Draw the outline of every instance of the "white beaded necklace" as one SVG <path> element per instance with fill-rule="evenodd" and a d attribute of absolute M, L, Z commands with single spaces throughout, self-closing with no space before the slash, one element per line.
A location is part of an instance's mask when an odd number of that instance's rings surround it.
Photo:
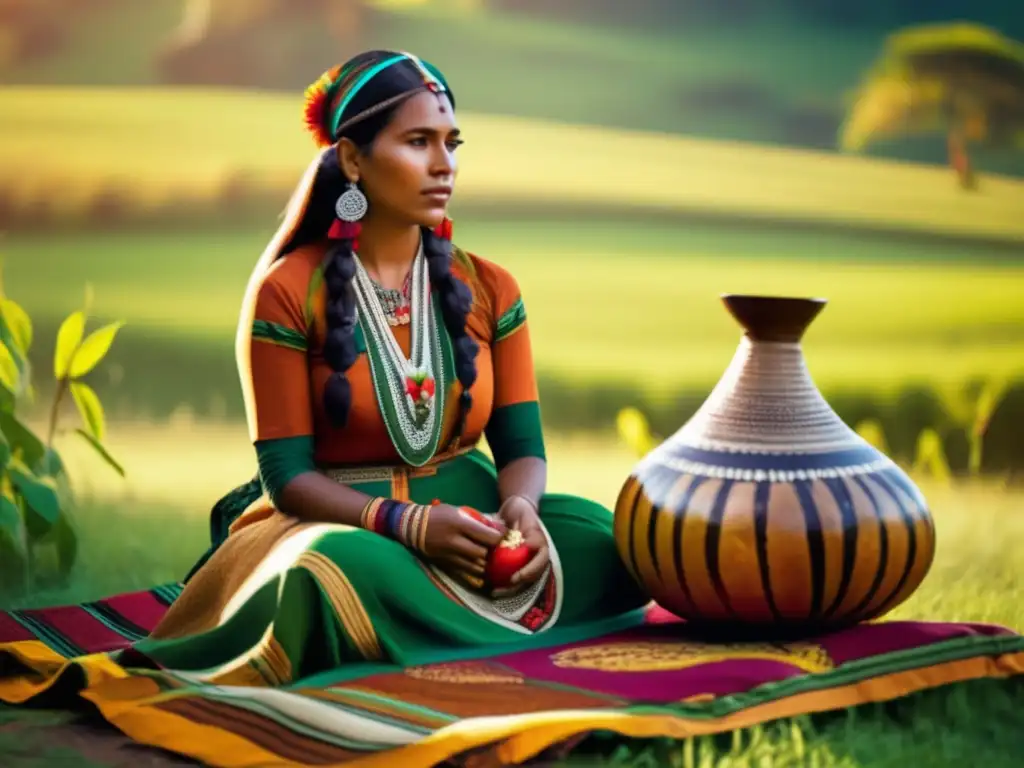
<path fill-rule="evenodd" d="M 358 310 L 367 339 L 375 348 L 370 360 L 373 368 L 375 358 L 384 370 L 372 372 L 376 381 L 382 372 L 387 382 L 386 388 L 403 441 L 397 440 L 388 413 L 384 414 L 386 424 L 400 453 L 405 453 L 399 443 L 404 441 L 411 453 L 419 454 L 438 438 L 436 426 L 440 423 L 443 397 L 435 380 L 434 365 L 441 365 L 437 323 L 432 311 L 427 263 L 421 245 L 411 267 L 411 357 L 407 358 L 394 336 L 373 282 L 357 254 L 353 254 L 356 266 L 354 283 Z M 378 396 L 384 396 L 381 387 L 377 386 Z"/>

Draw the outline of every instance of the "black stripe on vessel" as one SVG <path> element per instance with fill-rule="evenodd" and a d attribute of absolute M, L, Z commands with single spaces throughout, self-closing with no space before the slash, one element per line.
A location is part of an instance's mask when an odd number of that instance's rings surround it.
<path fill-rule="evenodd" d="M 891 602 L 896 598 L 903 589 L 908 579 L 916 557 L 916 533 L 913 519 L 907 511 L 901 498 L 890 483 L 896 480 L 894 485 L 898 485 L 898 478 L 894 478 L 890 472 L 881 472 L 871 476 L 894 501 L 907 531 L 908 538 L 906 560 L 902 574 L 896 586 L 880 605 L 878 609 L 881 614 L 887 611 Z"/>
<path fill-rule="evenodd" d="M 663 579 L 662 572 L 658 562 L 656 530 L 658 520 L 671 490 L 680 479 L 679 471 L 659 464 L 645 480 L 645 491 L 651 508 L 647 528 L 647 544 L 650 561 L 656 577 L 660 583 Z"/>
<path fill-rule="evenodd" d="M 792 485 L 797 494 L 804 517 L 806 526 L 806 540 L 811 567 L 812 602 L 810 612 L 810 616 L 819 617 L 822 609 L 824 584 L 825 580 L 825 555 L 824 542 L 820 520 L 812 495 L 809 481 L 795 481 Z"/>
<path fill-rule="evenodd" d="M 767 547 L 768 509 L 772 485 L 770 482 L 758 482 L 755 486 L 754 509 L 753 509 L 755 529 L 756 548 L 762 586 L 771 614 L 776 621 L 780 621 L 782 618 L 778 611 L 772 590 L 770 578 L 769 559 Z"/>
<path fill-rule="evenodd" d="M 731 605 L 721 574 L 720 557 L 721 527 L 728 498 L 733 486 L 733 480 L 725 479 L 720 487 L 709 515 L 708 524 L 705 540 L 705 554 L 709 577 L 716 592 L 727 612 L 736 617 L 735 612 Z"/>
<path fill-rule="evenodd" d="M 673 529 L 674 553 L 674 566 L 678 582 L 682 589 L 685 599 L 690 606 L 697 607 L 687 583 L 682 561 L 683 545 L 683 531 L 686 515 L 694 494 L 701 485 L 708 479 L 700 476 L 694 476 L 690 484 L 673 510 L 675 520 Z"/>
<path fill-rule="evenodd" d="M 843 528 L 843 553 L 841 579 L 836 596 L 832 604 L 825 612 L 825 617 L 832 617 L 840 606 L 845 598 L 850 586 L 857 555 L 858 521 L 855 513 L 853 501 L 849 489 L 843 480 L 825 477 L 824 481 L 836 502 L 840 511 Z"/>
<path fill-rule="evenodd" d="M 860 602 L 854 607 L 850 613 L 855 618 L 861 615 L 877 595 L 888 568 L 889 555 L 888 550 L 888 531 L 882 516 L 878 500 L 868 484 L 861 477 L 855 476 L 851 479 L 860 487 L 870 501 L 878 527 L 880 536 L 879 551 L 879 563 L 877 572 L 867 593 Z"/>
<path fill-rule="evenodd" d="M 628 559 L 628 566 L 636 580 L 641 580 L 641 576 L 636 559 L 634 536 L 634 523 L 638 504 L 643 492 L 643 487 L 638 477 L 632 475 L 628 481 L 628 486 L 625 490 L 625 500 L 629 503 L 625 506 L 626 514 L 626 555 Z"/>

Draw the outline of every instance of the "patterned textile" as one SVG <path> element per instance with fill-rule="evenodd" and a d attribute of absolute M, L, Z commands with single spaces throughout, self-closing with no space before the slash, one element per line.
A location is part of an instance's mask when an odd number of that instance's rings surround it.
<path fill-rule="evenodd" d="M 48 692 L 62 704 L 72 706 L 78 695 L 96 705 L 108 721 L 138 742 L 168 749 L 216 766 L 375 765 L 428 766 L 471 751 L 500 765 L 520 762 L 553 745 L 589 731 L 604 730 L 631 736 L 683 737 L 731 730 L 778 718 L 888 700 L 933 687 L 979 678 L 1004 678 L 1024 673 L 1024 636 L 993 625 L 917 622 L 878 622 L 795 643 L 718 643 L 703 641 L 687 632 L 685 624 L 658 608 L 650 608 L 644 626 L 550 647 L 472 658 L 457 653 L 415 666 L 354 664 L 280 687 L 206 685 L 179 671 L 155 668 L 129 646 L 156 623 L 181 587 L 168 585 L 150 591 L 123 595 L 78 606 L 0 613 L 0 701 L 17 703 Z"/>

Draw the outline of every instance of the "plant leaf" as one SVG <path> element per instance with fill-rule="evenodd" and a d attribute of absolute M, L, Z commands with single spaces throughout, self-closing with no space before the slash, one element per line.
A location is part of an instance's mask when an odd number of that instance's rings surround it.
<path fill-rule="evenodd" d="M 66 581 L 77 560 L 78 548 L 77 533 L 69 515 L 65 512 L 37 545 L 52 545 L 56 557 L 58 574 L 60 581 Z"/>
<path fill-rule="evenodd" d="M 20 375 L 18 366 L 9 348 L 4 343 L 0 342 L 0 385 L 14 396 L 18 391 Z"/>
<path fill-rule="evenodd" d="M 5 581 L 23 580 L 27 554 L 25 540 L 24 524 L 20 510 L 11 490 L 9 483 L 4 483 L 4 488 L 0 498 L 0 573 Z"/>
<path fill-rule="evenodd" d="M 11 457 L 11 447 L 5 434 L 0 430 L 0 471 L 5 469 Z"/>
<path fill-rule="evenodd" d="M 59 572 L 62 577 L 67 578 L 77 561 L 78 545 L 77 533 L 67 517 L 63 515 L 54 528 L 54 533 L 59 565 Z"/>
<path fill-rule="evenodd" d="M 55 449 L 45 449 L 43 454 L 33 467 L 37 474 L 54 477 L 66 475 L 66 470 L 62 459 Z"/>
<path fill-rule="evenodd" d="M 0 429 L 9 444 L 12 454 L 19 451 L 24 462 L 30 467 L 36 467 L 45 455 L 45 448 L 41 440 L 35 435 L 33 431 L 19 421 L 13 414 L 0 412 Z"/>
<path fill-rule="evenodd" d="M 54 359 L 54 375 L 59 381 L 67 376 L 72 359 L 82 341 L 85 323 L 85 314 L 81 311 L 76 311 L 67 317 L 62 323 L 58 331 Z"/>
<path fill-rule="evenodd" d="M 119 330 L 124 325 L 124 321 L 118 321 L 102 327 L 91 333 L 81 344 L 70 363 L 69 376 L 74 380 L 87 374 L 102 360 L 109 350 Z"/>
<path fill-rule="evenodd" d="M 8 466 L 8 473 L 14 486 L 24 501 L 26 510 L 25 521 L 30 537 L 36 539 L 46 534 L 57 522 L 61 515 L 61 510 L 55 482 L 52 478 L 36 476 L 20 459 L 12 458 Z"/>
<path fill-rule="evenodd" d="M 31 365 L 26 353 L 21 349 L 19 340 L 11 328 L 4 313 L 0 310 L 0 344 L 5 345 L 11 357 L 18 372 L 16 388 L 8 394 L 6 387 L 0 388 L 0 394 L 2 398 L 0 409 L 11 412 L 15 410 L 18 399 L 22 397 L 29 397 L 32 388 L 31 381 Z M 7 361 L 7 368 L 9 373 L 10 361 Z"/>
<path fill-rule="evenodd" d="M 24 554 L 24 537 L 22 529 L 23 525 L 21 514 L 16 501 L 9 489 L 5 489 L 0 496 L 0 535 L 9 538 L 13 547 Z"/>
<path fill-rule="evenodd" d="M 125 477 L 125 472 L 123 468 L 111 455 L 102 444 L 98 441 L 89 433 L 81 429 L 76 429 L 75 433 L 79 435 L 89 443 L 97 452 L 121 477 Z"/>
<path fill-rule="evenodd" d="M 0 315 L 7 326 L 14 343 L 23 355 L 28 354 L 33 338 L 33 330 L 31 320 L 26 311 L 15 301 L 5 298 L 0 298 Z"/>
<path fill-rule="evenodd" d="M 104 439 L 105 429 L 105 420 L 103 408 L 97 395 L 91 387 L 81 381 L 71 381 L 70 390 L 77 408 L 88 431 L 100 442 Z"/>

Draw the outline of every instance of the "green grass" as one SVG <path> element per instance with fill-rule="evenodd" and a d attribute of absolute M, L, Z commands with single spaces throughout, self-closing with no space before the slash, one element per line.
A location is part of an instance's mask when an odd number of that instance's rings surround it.
<path fill-rule="evenodd" d="M 76 486 L 87 502 L 75 516 L 81 531 L 81 556 L 71 588 L 33 596 L 32 605 L 62 604 L 178 579 L 205 548 L 208 509 L 219 495 L 250 475 L 253 459 L 241 424 L 218 425 L 138 423 L 111 425 L 110 445 L 126 461 L 127 481 L 116 479 L 89 453 L 70 443 L 63 447 Z M 980 765 L 1009 767 L 1023 745 L 1018 723 L 1023 686 L 980 681 L 951 690 L 941 689 L 892 704 L 864 707 L 853 712 L 782 721 L 713 738 L 696 739 L 683 744 L 669 740 L 629 741 L 599 735 L 584 743 L 573 765 L 700 766 L 723 768 L 774 766 L 902 766 L 914 761 L 930 766 Z M 946 487 L 921 479 L 920 484 L 935 513 L 938 537 L 936 561 L 921 589 L 889 618 L 998 623 L 1024 632 L 1024 572 L 1017 552 L 1024 537 L 1023 496 L 991 485 L 969 484 Z M 550 437 L 551 490 L 588 495 L 610 506 L 635 459 L 621 444 L 605 439 L 554 435 Z"/>
<path fill-rule="evenodd" d="M 614 217 L 633 210 L 656 210 L 668 214 L 709 214 L 835 224 L 1024 241 L 1024 221 L 1019 215 L 1024 182 L 988 177 L 980 194 L 963 194 L 944 169 L 795 150 L 565 124 L 467 111 L 459 118 L 469 143 L 461 149 L 458 205 L 524 205 L 589 209 Z M 0 89 L 0 112 L 7 115 L 0 129 L 0 187 L 11 210 L 30 218 L 33 208 L 46 207 L 58 222 L 88 220 L 97 196 L 106 192 L 120 194 L 127 208 L 142 217 L 167 208 L 199 214 L 219 211 L 238 189 L 263 190 L 275 208 L 282 206 L 315 150 L 299 121 L 301 98 L 231 90 L 32 88 Z M 53 151 L 59 146 L 75 146 L 72 154 Z"/>
<path fill-rule="evenodd" d="M 1024 741 L 1019 728 L 1020 707 L 1024 691 L 1024 682 L 972 681 L 949 689 L 932 690 L 888 704 L 862 707 L 855 710 L 778 721 L 717 736 L 692 739 L 682 743 L 667 739 L 625 742 L 606 735 L 590 739 L 578 750 L 583 754 L 562 764 L 575 767 L 624 766 L 671 768 L 798 768 L 813 766 L 817 768 L 902 767 L 915 763 L 927 767 L 994 766 L 1012 768 L 1017 765 Z"/>
<path fill-rule="evenodd" d="M 740 330 L 717 299 L 722 291 L 825 296 L 831 302 L 811 327 L 805 343 L 809 369 L 826 392 L 866 390 L 887 394 L 913 383 L 954 394 L 970 379 L 1024 376 L 1024 263 L 979 246 L 895 244 L 843 234 L 796 235 L 764 229 L 726 229 L 714 226 L 626 225 L 460 219 L 457 241 L 509 268 L 521 283 L 533 329 L 536 364 L 541 375 L 584 386 L 623 385 L 657 396 L 707 391 L 721 375 L 736 346 Z M 270 230 L 167 233 L 9 236 L 1 246 L 7 293 L 25 305 L 38 324 L 35 358 L 48 367 L 57 321 L 80 304 L 86 281 L 94 286 L 98 314 L 128 321 L 111 355 L 111 367 L 124 382 L 117 388 L 97 379 L 109 399 L 160 400 L 171 407 L 182 401 L 204 410 L 211 396 L 237 401 L 232 345 L 237 314 L 248 274 Z"/>
<path fill-rule="evenodd" d="M 57 442 L 77 492 L 87 503 L 74 517 L 81 531 L 81 561 L 69 591 L 36 596 L 35 600 L 50 604 L 86 599 L 119 590 L 144 588 L 147 583 L 171 580 L 183 574 L 205 548 L 209 509 L 221 495 L 252 476 L 256 461 L 243 423 L 214 423 L 181 420 L 170 422 L 114 422 L 108 429 L 107 445 L 124 463 L 127 478 L 118 478 L 85 446 L 69 437 Z M 921 589 L 891 617 L 999 623 L 1024 632 L 1024 571 L 1017 556 L 1024 533 L 1024 494 L 990 483 L 945 485 L 923 478 L 917 478 L 935 514 L 938 537 L 936 563 Z M 550 491 L 585 495 L 613 508 L 620 488 L 637 459 L 620 441 L 606 436 L 549 434 Z M 125 570 L 123 563 L 140 564 Z"/>

